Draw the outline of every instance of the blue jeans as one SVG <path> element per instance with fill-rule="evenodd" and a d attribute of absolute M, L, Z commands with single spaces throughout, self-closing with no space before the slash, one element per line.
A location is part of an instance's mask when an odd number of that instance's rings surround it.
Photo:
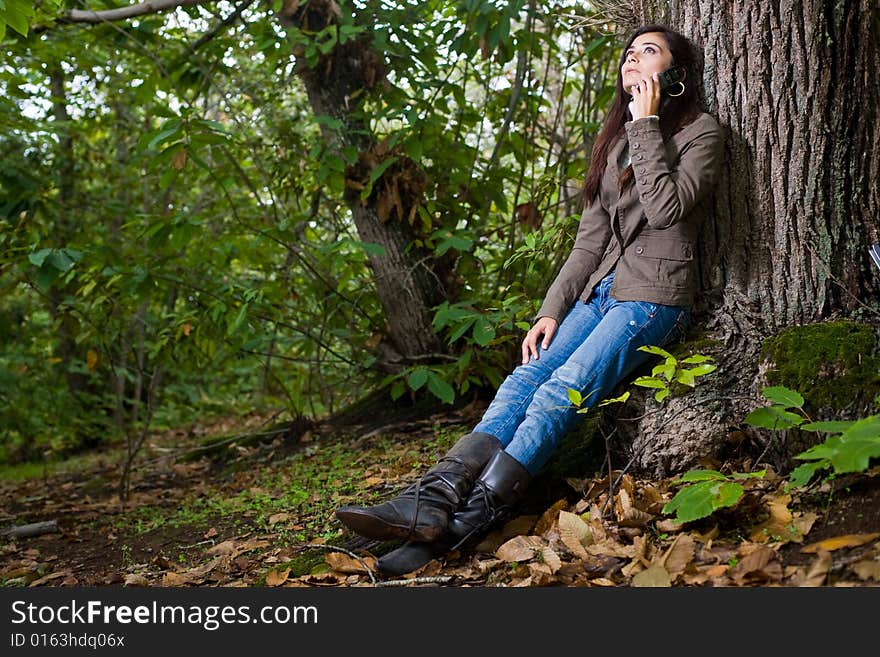
<path fill-rule="evenodd" d="M 473 431 L 489 433 L 500 440 L 506 452 L 518 461 L 534 476 L 547 461 L 562 439 L 581 417 L 569 399 L 567 389 L 574 388 L 585 398 L 581 408 L 591 407 L 606 398 L 618 383 L 637 367 L 655 356 L 637 349 L 644 345 L 662 346 L 683 337 L 690 320 L 690 307 L 665 305 L 639 301 L 618 301 L 609 295 L 614 275 L 613 269 L 593 290 L 587 303 L 576 300 L 559 326 L 546 350 L 538 343 L 539 357 L 515 368 L 500 385 L 492 402 Z"/>

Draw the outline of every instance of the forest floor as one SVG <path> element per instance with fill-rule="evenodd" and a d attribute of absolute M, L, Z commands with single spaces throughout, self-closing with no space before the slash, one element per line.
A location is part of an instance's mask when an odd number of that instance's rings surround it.
<path fill-rule="evenodd" d="M 669 480 L 638 480 L 617 470 L 592 478 L 534 482 L 517 516 L 478 545 L 448 554 L 401 578 L 385 579 L 374 571 L 376 559 L 397 544 L 366 541 L 345 530 L 332 513 L 339 505 L 383 502 L 429 468 L 478 419 L 482 406 L 475 405 L 430 416 L 386 418 L 359 426 L 316 425 L 302 431 L 246 445 L 230 439 L 202 458 L 181 459 L 180 454 L 212 437 L 240 435 L 269 425 L 271 418 L 235 418 L 152 435 L 135 467 L 128 498 L 122 501 L 118 491 L 118 467 L 123 449 L 79 456 L 27 479 L 0 478 L 0 529 L 56 519 L 59 531 L 26 538 L 0 539 L 0 586 L 201 586 L 218 587 L 279 586 L 332 587 L 377 586 L 530 586 L 859 587 L 880 585 L 880 469 L 835 478 L 786 494 L 784 477 L 769 471 L 764 478 L 745 480 L 746 492 L 737 505 L 693 522 L 678 525 L 660 511 L 676 490 Z M 739 463 L 724 464 L 734 472 Z"/>

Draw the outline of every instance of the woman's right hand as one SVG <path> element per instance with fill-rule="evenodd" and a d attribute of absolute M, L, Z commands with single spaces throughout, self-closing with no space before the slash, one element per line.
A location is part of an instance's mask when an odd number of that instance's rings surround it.
<path fill-rule="evenodd" d="M 550 317 L 541 317 L 537 321 L 527 333 L 522 343 L 522 364 L 527 364 L 531 354 L 537 361 L 539 357 L 537 345 L 539 339 L 543 336 L 541 347 L 546 350 L 550 344 L 558 326 L 558 321 Z"/>

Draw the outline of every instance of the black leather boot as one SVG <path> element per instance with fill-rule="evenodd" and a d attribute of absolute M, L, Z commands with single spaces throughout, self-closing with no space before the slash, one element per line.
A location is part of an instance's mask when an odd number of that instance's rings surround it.
<path fill-rule="evenodd" d="M 455 511 L 442 537 L 433 542 L 423 542 L 411 541 L 381 557 L 377 563 L 377 569 L 384 575 L 399 575 L 416 570 L 435 558 L 460 547 L 466 543 L 478 541 L 496 525 L 508 518 L 533 478 L 518 461 L 503 451 L 497 451 L 481 473 L 465 503 Z"/>
<path fill-rule="evenodd" d="M 522 464 L 504 451 L 499 451 L 494 455 L 478 478 L 466 502 L 456 510 L 448 525 L 444 539 L 452 543 L 450 550 L 456 549 L 469 542 L 478 541 L 494 527 L 509 518 L 533 477 Z"/>
<path fill-rule="evenodd" d="M 502 449 L 499 439 L 489 434 L 476 432 L 465 435 L 423 476 L 392 500 L 373 507 L 344 506 L 336 510 L 336 516 L 344 524 L 359 535 L 375 540 L 390 540 L 399 539 L 429 542 L 438 539 L 445 529 L 453 512 L 467 496 L 473 486 L 475 478 L 491 458 Z"/>

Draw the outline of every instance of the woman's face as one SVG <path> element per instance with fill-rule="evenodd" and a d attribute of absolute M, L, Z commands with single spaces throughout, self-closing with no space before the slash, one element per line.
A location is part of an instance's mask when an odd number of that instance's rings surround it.
<path fill-rule="evenodd" d="M 622 78 L 622 84 L 626 92 L 631 94 L 631 87 L 637 84 L 642 80 L 649 78 L 652 74 L 661 72 L 673 65 L 673 59 L 664 36 L 658 32 L 647 32 L 637 36 L 629 47 L 620 70 Z"/>

